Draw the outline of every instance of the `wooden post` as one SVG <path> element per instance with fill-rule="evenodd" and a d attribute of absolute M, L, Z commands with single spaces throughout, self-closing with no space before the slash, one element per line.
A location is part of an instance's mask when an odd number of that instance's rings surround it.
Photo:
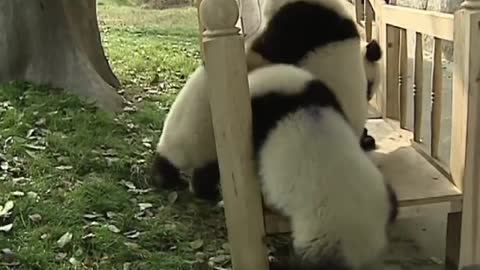
<path fill-rule="evenodd" d="M 480 263 L 480 89 L 479 85 L 480 65 L 480 0 L 466 0 L 454 16 L 454 63 L 453 86 L 452 129 L 451 156 L 450 165 L 453 182 L 463 191 L 463 197 L 462 216 L 448 222 L 447 227 L 453 226 L 461 220 L 461 230 L 457 229 L 457 235 L 460 240 L 459 249 L 446 254 L 446 259 L 450 264 L 457 263 L 452 261 L 457 255 L 459 258 L 456 270 L 466 266 Z M 447 247 L 451 244 L 447 241 Z"/>
<path fill-rule="evenodd" d="M 251 110 L 243 36 L 239 34 L 240 29 L 235 26 L 239 17 L 238 7 L 235 0 L 202 0 L 200 7 L 200 18 L 206 30 L 203 34 L 205 61 L 209 87 L 210 104 L 220 170 L 222 190 L 228 235 L 231 249 L 232 262 L 234 270 L 268 270 L 267 250 L 264 244 L 265 231 L 263 215 L 263 208 L 260 187 L 254 171 L 251 123 Z"/>
<path fill-rule="evenodd" d="M 204 59 L 205 61 L 204 53 L 203 42 L 203 38 L 202 34 L 204 31 L 205 30 L 202 23 L 201 24 L 200 16 L 200 12 L 199 8 L 202 0 L 195 0 L 195 6 L 197 9 L 197 15 L 199 31 L 199 39 L 200 55 L 203 63 Z"/>
<path fill-rule="evenodd" d="M 378 24 L 378 34 L 379 42 L 383 50 L 386 52 L 389 51 L 388 50 L 387 29 L 387 25 L 382 17 L 383 9 L 383 4 L 379 4 L 375 11 L 376 21 Z M 381 86 L 377 91 L 375 97 L 376 95 L 376 101 L 377 109 L 382 113 L 382 117 L 386 119 L 387 113 L 387 78 L 383 78 Z M 387 52 L 381 60 L 382 64 L 382 73 L 387 77 L 388 72 L 387 67 L 387 57 L 388 59 Z"/>

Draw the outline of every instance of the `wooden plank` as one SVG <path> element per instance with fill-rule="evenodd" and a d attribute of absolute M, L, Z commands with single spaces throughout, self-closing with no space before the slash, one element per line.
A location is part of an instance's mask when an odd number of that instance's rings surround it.
<path fill-rule="evenodd" d="M 417 142 L 421 142 L 422 129 L 423 117 L 423 59 L 423 45 L 422 34 L 417 32 L 416 34 L 415 47 L 414 82 L 414 140 Z"/>
<path fill-rule="evenodd" d="M 387 30 L 386 31 L 387 37 L 386 58 L 386 79 L 387 83 L 386 94 L 386 116 L 395 120 L 399 120 L 400 116 L 400 100 L 398 88 L 399 64 L 400 29 L 393 26 L 387 25 Z"/>
<path fill-rule="evenodd" d="M 440 39 L 434 37 L 434 49 L 432 77 L 432 81 L 431 100 L 432 104 L 431 109 L 431 155 L 433 158 L 438 159 L 439 155 L 440 140 L 442 119 L 442 108 L 443 104 L 442 99 L 443 94 L 442 59 L 442 43 Z"/>
<path fill-rule="evenodd" d="M 453 15 L 439 12 L 414 9 L 412 8 L 402 7 L 390 5 L 382 5 L 382 19 L 388 24 L 401 28 L 415 31 L 424 34 L 450 41 L 453 41 L 454 26 L 453 19 Z"/>
<path fill-rule="evenodd" d="M 400 29 L 400 40 L 399 63 L 399 83 L 400 103 L 400 127 L 405 129 L 407 128 L 407 124 L 408 110 L 407 112 L 408 104 L 408 52 L 407 48 L 408 44 L 407 35 L 407 29 Z"/>
<path fill-rule="evenodd" d="M 461 192 L 440 172 L 419 154 L 411 145 L 410 140 L 412 137 L 410 132 L 405 131 L 401 133 L 397 132 L 393 127 L 382 120 L 369 120 L 367 124 L 368 130 L 377 141 L 378 149 L 370 155 L 384 174 L 391 182 L 397 193 L 400 201 L 400 205 L 404 206 L 419 205 L 458 200 L 461 200 Z M 410 133 L 410 137 L 405 135 Z"/>
<path fill-rule="evenodd" d="M 266 246 L 264 244 L 265 233 L 261 191 L 256 175 L 252 158 L 253 152 L 251 137 L 252 125 L 250 99 L 247 76 L 247 71 L 244 40 L 235 25 L 238 21 L 238 7 L 234 0 L 202 0 L 200 7 L 200 17 L 206 29 L 203 40 L 205 53 L 205 65 L 208 77 L 209 98 L 221 179 L 221 184 L 228 236 L 232 260 L 233 270 L 249 270 L 253 269 L 264 270 L 269 269 Z"/>
<path fill-rule="evenodd" d="M 466 134 L 465 145 L 469 145 L 465 149 L 462 145 L 458 145 L 466 151 L 464 163 L 463 176 L 463 192 L 464 194 L 461 227 L 459 268 L 471 265 L 480 264 L 480 116 L 480 81 L 479 77 L 480 73 L 480 2 L 467 0 L 462 4 L 462 8 L 455 13 L 455 24 L 456 30 L 455 34 L 454 49 L 455 60 L 459 62 L 454 65 L 454 87 L 453 91 L 461 92 L 465 96 L 466 100 L 458 99 L 461 101 L 468 101 L 462 104 L 467 106 L 466 125 Z M 456 81 L 462 79 L 462 84 Z"/>
<path fill-rule="evenodd" d="M 200 18 L 200 12 L 199 8 L 202 0 L 195 0 L 195 5 L 197 9 L 197 17 L 199 32 L 199 42 L 200 56 L 202 60 L 203 63 L 205 59 L 204 53 L 203 38 L 203 36 L 204 28 Z"/>

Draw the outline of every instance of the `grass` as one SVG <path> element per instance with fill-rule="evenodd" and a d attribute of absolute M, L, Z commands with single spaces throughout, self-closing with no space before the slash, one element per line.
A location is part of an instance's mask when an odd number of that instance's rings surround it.
<path fill-rule="evenodd" d="M 123 84 L 121 91 L 131 103 L 131 109 L 115 117 L 98 110 L 66 92 L 42 86 L 16 82 L 0 85 L 0 206 L 0 238 L 0 269 L 192 269 L 193 265 L 204 265 L 211 256 L 217 259 L 216 265 L 229 265 L 223 214 L 220 209 L 195 199 L 187 192 L 152 192 L 144 183 L 153 149 L 160 135 L 163 120 L 178 90 L 199 63 L 196 12 L 191 8 L 156 11 L 141 9 L 126 1 L 105 1 L 99 8 L 99 15 L 106 51 L 113 69 Z"/>

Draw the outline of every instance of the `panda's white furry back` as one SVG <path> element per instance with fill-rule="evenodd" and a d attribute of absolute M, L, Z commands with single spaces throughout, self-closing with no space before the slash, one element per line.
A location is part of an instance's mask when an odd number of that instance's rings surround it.
<path fill-rule="evenodd" d="M 358 138 L 347 123 L 341 106 L 331 89 L 308 72 L 292 65 L 272 65 L 257 69 L 249 75 L 249 80 L 252 102 L 254 152 L 265 201 L 270 206 L 284 213 L 291 220 L 295 254 L 292 264 L 281 269 L 351 270 L 360 268 L 376 261 L 387 244 L 386 225 L 396 217 L 396 197 L 378 169 L 359 146 Z"/>
<path fill-rule="evenodd" d="M 247 46 L 247 61 L 251 70 L 269 63 L 281 63 L 297 65 L 308 70 L 332 89 L 343 107 L 348 120 L 357 136 L 361 136 L 367 116 L 367 103 L 365 99 L 367 85 L 361 48 L 361 40 L 356 23 L 347 10 L 342 0 L 265 0 L 262 9 L 262 19 L 263 23 L 259 31 Z"/>

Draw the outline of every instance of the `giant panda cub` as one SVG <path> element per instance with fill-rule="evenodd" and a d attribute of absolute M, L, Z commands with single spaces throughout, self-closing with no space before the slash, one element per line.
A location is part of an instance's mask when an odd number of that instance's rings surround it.
<path fill-rule="evenodd" d="M 256 69 L 249 74 L 249 82 L 252 99 L 252 114 L 253 140 L 255 159 L 265 203 L 290 218 L 292 228 L 293 246 L 294 253 L 287 264 L 277 265 L 275 269 L 292 270 L 355 270 L 378 263 L 378 259 L 387 243 L 386 227 L 395 220 L 397 215 L 397 199 L 394 192 L 379 170 L 359 145 L 358 138 L 346 120 L 344 111 L 333 90 L 309 72 L 292 65 L 278 64 Z"/>
<path fill-rule="evenodd" d="M 292 64 L 304 68 L 312 73 L 317 78 L 334 90 L 339 102 L 343 107 L 348 121 L 354 129 L 354 133 L 360 138 L 362 136 L 367 117 L 368 103 L 365 99 L 367 84 L 363 60 L 362 42 L 357 24 L 342 0 L 264 0 L 262 8 L 262 24 L 259 31 L 255 35 L 246 45 L 248 70 L 274 63 Z"/>
<path fill-rule="evenodd" d="M 204 199 L 213 200 L 218 199 L 219 193 L 219 172 L 216 154 L 216 149 L 210 110 L 205 68 L 202 64 L 192 73 L 174 101 L 165 120 L 161 136 L 157 144 L 152 164 L 150 179 L 151 184 L 159 188 L 173 189 L 178 188 L 184 188 L 186 184 L 181 177 L 181 172 L 193 169 L 192 179 L 190 187 L 197 196 Z"/>
<path fill-rule="evenodd" d="M 363 58 L 364 64 L 365 72 L 367 79 L 367 101 L 370 101 L 377 90 L 380 84 L 381 75 L 381 71 L 380 60 L 382 56 L 382 51 L 380 46 L 375 39 L 368 42 L 364 42 L 365 45 L 362 48 L 364 59 Z M 367 128 L 364 128 L 362 136 L 360 140 L 360 144 L 365 151 L 370 151 L 376 149 L 376 143 L 374 138 L 368 134 Z"/>

